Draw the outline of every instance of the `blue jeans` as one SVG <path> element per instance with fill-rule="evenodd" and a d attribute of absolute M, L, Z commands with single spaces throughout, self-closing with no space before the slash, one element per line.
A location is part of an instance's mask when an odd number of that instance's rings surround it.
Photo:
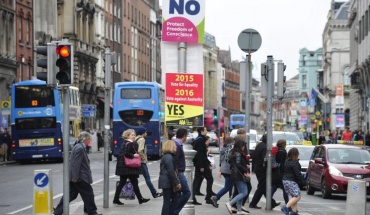
<path fill-rule="evenodd" d="M 239 194 L 234 197 L 230 202 L 230 205 L 235 205 L 233 204 L 237 203 L 237 210 L 240 211 L 241 211 L 242 203 L 244 197 L 248 194 L 248 190 L 247 185 L 244 181 L 234 181 L 234 183 L 236 186 L 239 193 Z"/>
<path fill-rule="evenodd" d="M 230 175 L 223 175 L 225 179 L 224 187 L 220 190 L 218 192 L 216 195 L 217 200 L 219 200 L 222 196 L 228 192 L 232 191 L 233 185 L 233 181 L 231 179 Z"/>
<path fill-rule="evenodd" d="M 147 185 L 150 190 L 150 191 L 153 197 L 157 192 L 157 191 L 154 187 L 151 181 L 151 180 L 146 163 L 142 163 L 141 166 L 142 173 L 145 179 Z"/>
<path fill-rule="evenodd" d="M 191 195 L 191 194 L 187 181 L 185 174 L 183 172 L 179 172 L 178 175 L 182 188 L 180 192 L 178 194 L 178 199 L 174 212 L 174 214 L 179 214 L 182 209 L 188 201 Z"/>
<path fill-rule="evenodd" d="M 167 188 L 163 189 L 163 203 L 161 215 L 173 215 L 175 206 L 176 206 L 178 196 L 176 192 L 175 191 L 174 193 L 172 188 Z"/>

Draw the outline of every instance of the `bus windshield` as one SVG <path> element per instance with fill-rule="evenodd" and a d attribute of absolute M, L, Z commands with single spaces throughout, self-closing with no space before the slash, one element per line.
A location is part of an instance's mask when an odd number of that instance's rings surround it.
<path fill-rule="evenodd" d="M 53 91 L 53 89 L 44 85 L 46 86 L 16 86 L 15 89 L 15 94 L 17 95 L 15 98 L 15 108 L 29 108 L 40 107 L 55 106 L 55 101 Z"/>

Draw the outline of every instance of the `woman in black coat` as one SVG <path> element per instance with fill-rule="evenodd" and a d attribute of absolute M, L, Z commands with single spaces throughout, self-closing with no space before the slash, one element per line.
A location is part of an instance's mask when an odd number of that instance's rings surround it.
<path fill-rule="evenodd" d="M 176 151 L 176 143 L 172 140 L 167 140 L 162 147 L 162 153 L 164 154 L 160 162 L 160 171 L 158 183 L 158 187 L 163 190 L 163 202 L 162 211 L 161 215 L 170 215 L 174 214 L 174 210 L 176 206 L 178 195 L 177 191 L 181 191 L 181 185 L 179 179 L 177 175 L 177 169 L 175 164 L 174 155 Z"/>
<path fill-rule="evenodd" d="M 134 142 L 136 135 L 135 131 L 133 129 L 129 129 L 124 131 L 122 135 L 124 141 L 121 147 L 119 155 L 117 160 L 116 171 L 116 175 L 120 175 L 120 180 L 118 185 L 116 189 L 115 195 L 113 200 L 113 204 L 121 205 L 125 204 L 119 200 L 119 196 L 123 188 L 126 183 L 127 179 L 129 179 L 133 186 L 136 195 L 140 204 L 150 201 L 142 197 L 138 184 L 138 178 L 141 173 L 141 167 L 136 168 L 128 167 L 125 164 L 124 160 L 124 156 L 128 158 L 138 157 L 140 156 L 137 151 L 138 149 L 138 143 Z"/>

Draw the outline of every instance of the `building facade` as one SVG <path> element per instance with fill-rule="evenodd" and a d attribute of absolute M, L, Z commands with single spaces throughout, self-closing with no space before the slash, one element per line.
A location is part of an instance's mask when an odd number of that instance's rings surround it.
<path fill-rule="evenodd" d="M 0 30 L 1 28 L 0 37 L 0 91 L 1 89 L 0 101 L 8 100 L 10 93 L 10 87 L 12 83 L 16 82 L 16 73 L 18 68 L 16 50 L 16 28 L 15 30 L 17 17 L 16 12 L 16 6 L 15 1 L 1 1 L 0 6 L 0 10 L 1 14 L 0 19 Z"/>

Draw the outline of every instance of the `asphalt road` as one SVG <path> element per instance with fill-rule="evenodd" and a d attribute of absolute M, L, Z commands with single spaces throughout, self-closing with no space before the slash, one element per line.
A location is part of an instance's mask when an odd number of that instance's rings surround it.
<path fill-rule="evenodd" d="M 34 170 L 51 169 L 52 173 L 52 185 L 55 206 L 62 195 L 63 185 L 63 163 L 34 163 L 23 165 L 15 163 L 13 164 L 6 164 L 0 165 L 0 214 L 16 214 L 14 215 L 32 214 L 33 197 L 34 181 L 33 183 L 34 174 Z M 344 215 L 346 212 L 346 195 L 334 195 L 332 199 L 322 199 L 319 190 L 313 196 L 309 196 L 302 190 L 302 199 L 299 203 L 299 211 L 304 214 L 327 215 Z M 94 182 L 93 187 L 96 196 L 103 194 L 103 178 L 104 174 L 103 153 L 93 153 L 89 155 L 92 169 Z M 109 172 L 110 180 L 110 192 L 114 191 L 115 187 L 115 182 L 120 179 L 114 175 L 116 160 L 110 162 L 110 168 Z M 149 171 L 153 180 L 157 180 L 159 169 L 159 161 L 149 161 Z M 213 171 L 215 180 L 214 185 L 214 192 L 217 192 L 223 184 L 223 179 L 216 178 L 216 171 Z M 274 197 L 277 201 L 283 202 L 282 192 L 278 190 Z M 252 195 L 257 187 L 256 177 L 252 176 Z M 219 149 L 213 148 L 214 155 L 217 167 L 219 156 L 217 153 Z M 368 198 L 367 209 L 367 214 L 370 214 L 370 198 Z M 201 189 L 205 189 L 206 184 L 204 182 Z M 264 204 L 265 200 L 263 197 L 260 204 Z M 143 177 L 139 177 L 139 182 L 143 181 Z M 157 181 L 153 181 L 153 185 L 157 186 Z"/>

